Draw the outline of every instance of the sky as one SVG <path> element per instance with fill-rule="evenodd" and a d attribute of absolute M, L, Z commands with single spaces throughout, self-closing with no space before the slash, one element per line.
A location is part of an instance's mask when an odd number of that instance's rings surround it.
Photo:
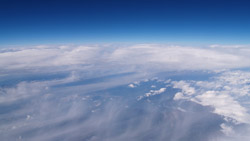
<path fill-rule="evenodd" d="M 69 44 L 98 43 L 169 43 L 200 44 L 250 44 L 249 38 L 250 34 L 250 19 L 249 17 L 250 11 L 249 7 L 250 1 L 234 0 L 176 0 L 174 1 L 164 0 L 87 0 L 0 0 L 0 46 L 17 45 L 52 44 Z"/>

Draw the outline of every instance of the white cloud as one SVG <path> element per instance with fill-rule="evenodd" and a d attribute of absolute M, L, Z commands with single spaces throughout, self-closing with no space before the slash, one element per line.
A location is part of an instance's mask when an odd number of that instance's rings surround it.
<path fill-rule="evenodd" d="M 137 87 L 133 84 L 129 84 L 128 87 L 133 88 Z"/>
<path fill-rule="evenodd" d="M 70 47 L 66 48 L 56 47 L 47 47 L 41 48 L 37 47 L 31 48 L 26 48 L 15 51 L 12 51 L 0 53 L 0 67 L 6 69 L 23 69 L 41 67 L 55 67 L 68 65 L 87 64 L 88 64 L 95 60 L 96 56 L 98 52 L 99 48 L 93 47 L 80 46 L 78 47 Z"/>
<path fill-rule="evenodd" d="M 240 50 L 234 50 L 235 52 L 231 52 L 223 51 L 215 49 L 207 48 L 194 48 L 190 47 L 170 46 L 162 47 L 164 46 L 150 45 L 137 45 L 129 47 L 116 49 L 111 55 L 110 59 L 113 60 L 118 61 L 123 64 L 137 65 L 141 65 L 145 64 L 154 67 L 169 69 L 174 70 L 193 70 L 206 69 L 210 70 L 214 69 L 231 68 L 235 68 L 242 67 L 250 65 L 249 61 L 246 60 L 249 59 L 249 55 L 240 55 L 245 53 Z"/>
<path fill-rule="evenodd" d="M 219 126 L 221 126 L 222 130 L 223 133 L 228 136 L 232 136 L 234 133 L 234 131 L 232 127 L 231 126 L 227 126 L 227 125 L 223 123 Z"/>
<path fill-rule="evenodd" d="M 225 117 L 229 117 L 233 119 L 234 119 L 240 123 L 249 123 L 250 125 L 250 116 L 247 112 L 247 109 L 240 105 L 241 104 L 237 101 L 231 96 L 227 94 L 224 94 L 218 91 L 206 91 L 206 92 L 200 95 L 195 96 L 192 100 L 202 105 L 207 106 L 212 106 L 214 109 L 214 113 L 225 116 Z"/>
<path fill-rule="evenodd" d="M 181 89 L 174 97 L 175 100 L 187 100 L 195 102 L 205 106 L 209 106 L 214 108 L 214 113 L 224 116 L 227 121 L 235 120 L 238 123 L 249 123 L 249 104 L 247 100 L 244 101 L 243 97 L 249 97 L 250 87 L 250 74 L 241 71 L 225 72 L 223 71 L 232 68 L 250 67 L 250 51 L 247 47 L 227 48 L 222 49 L 218 47 L 210 48 L 202 48 L 146 44 L 142 45 L 137 45 L 120 47 L 108 46 L 61 46 L 55 47 L 43 46 L 0 51 L 0 77 L 14 82 L 12 85 L 0 88 L 0 105 L 10 107 L 11 110 L 0 111 L 5 113 L 0 116 L 1 125 L 0 136 L 4 139 L 16 140 L 20 135 L 29 135 L 29 140 L 52 140 L 58 137 L 65 137 L 65 140 L 73 140 L 77 137 L 84 137 L 85 140 L 132 140 L 144 140 L 150 132 L 156 140 L 170 139 L 175 140 L 188 136 L 193 124 L 197 126 L 197 121 L 212 121 L 214 120 L 205 114 L 212 114 L 202 110 L 203 114 L 190 115 L 188 110 L 179 107 L 158 109 L 159 104 L 151 104 L 140 107 L 136 100 L 132 101 L 125 99 L 119 100 L 119 95 L 110 96 L 107 89 L 122 85 L 133 88 L 137 86 L 143 86 L 144 83 L 150 83 L 149 87 L 154 89 L 142 94 L 139 99 L 165 93 L 170 86 Z M 146 79 L 141 83 L 137 80 L 153 77 L 155 73 L 159 72 L 185 70 L 210 70 L 214 71 L 219 69 L 218 76 L 211 80 L 205 81 L 173 81 L 169 79 L 165 81 L 158 79 L 152 79 L 155 83 L 161 83 L 168 86 L 150 85 L 152 80 Z M 40 76 L 41 72 L 56 75 L 62 73 L 69 74 L 61 78 L 52 78 L 52 80 L 46 80 L 28 78 L 24 80 L 20 77 L 20 82 L 15 83 L 12 74 L 18 75 L 24 73 Z M 229 134 L 233 131 L 233 127 L 225 124 L 219 124 L 225 134 Z M 161 114 L 161 120 L 160 124 L 156 124 L 154 119 L 158 119 Z M 122 76 L 128 72 L 132 72 L 132 74 Z M 101 96 L 100 100 L 94 96 Z M 102 95 L 96 94 L 101 91 Z M 24 140 L 28 137 L 22 136 Z M 99 78 L 103 78 L 99 82 Z M 132 107 L 135 105 L 139 107 Z"/>
<path fill-rule="evenodd" d="M 214 44 L 209 46 L 212 48 L 225 48 L 223 49 L 228 48 L 237 48 L 235 49 L 240 48 L 248 48 L 250 45 L 224 45 Z"/>
<path fill-rule="evenodd" d="M 194 88 L 189 86 L 189 83 L 188 83 L 184 81 L 173 81 L 172 84 L 173 84 L 173 88 L 178 88 L 182 90 L 182 92 L 188 95 L 192 95 L 195 94 L 195 89 Z"/>
<path fill-rule="evenodd" d="M 187 99 L 183 94 L 182 92 L 177 92 L 174 97 L 174 101 L 175 100 Z"/>
<path fill-rule="evenodd" d="M 231 118 L 235 120 L 239 123 L 246 123 L 250 124 L 250 118 L 248 106 L 250 106 L 246 104 L 242 105 L 244 100 L 243 96 L 249 96 L 250 90 L 249 82 L 250 78 L 250 73 L 246 72 L 238 71 L 231 71 L 227 72 L 224 72 L 213 79 L 209 81 L 173 81 L 172 83 L 174 88 L 179 88 L 182 92 L 177 92 L 174 98 L 176 100 L 183 99 L 193 101 L 202 105 L 206 106 L 210 106 L 214 108 L 214 113 L 227 117 Z"/>
<path fill-rule="evenodd" d="M 247 60 L 250 60 L 250 49 L 246 48 L 235 49 L 229 48 L 230 49 L 205 48 L 173 46 L 150 44 L 137 44 L 137 45 L 121 47 L 107 46 L 65 46 L 51 47 L 47 46 L 43 47 L 23 48 L 16 50 L 7 50 L 0 52 L 0 67 L 4 70 L 25 69 L 31 71 L 31 70 L 35 71 L 34 68 L 40 68 L 53 67 L 53 68 L 69 66 L 74 69 L 78 68 L 88 70 L 100 68 L 104 71 L 108 71 L 111 68 L 118 70 L 145 72 L 145 70 L 153 71 L 172 70 L 200 70 L 205 69 L 209 70 L 234 68 L 245 67 L 250 67 L 250 62 Z M 53 69 L 47 69 L 48 71 Z"/>
<path fill-rule="evenodd" d="M 151 88 L 156 88 L 156 86 L 155 85 L 151 85 Z"/>
<path fill-rule="evenodd" d="M 166 88 L 161 88 L 158 90 L 151 90 L 143 96 L 140 96 L 136 99 L 139 100 L 140 100 L 146 97 L 148 97 L 161 94 L 165 92 L 166 90 Z"/>

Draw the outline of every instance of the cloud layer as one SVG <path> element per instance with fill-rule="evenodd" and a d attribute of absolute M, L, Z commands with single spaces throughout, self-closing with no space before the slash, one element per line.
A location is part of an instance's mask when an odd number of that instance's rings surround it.
<path fill-rule="evenodd" d="M 146 69 L 163 71 L 163 69 L 176 70 L 201 70 L 208 69 L 206 70 L 223 69 L 234 68 L 249 67 L 250 63 L 249 61 L 250 57 L 249 53 L 250 49 L 246 47 L 244 48 L 231 48 L 225 49 L 209 47 L 205 48 L 173 46 L 168 46 L 149 44 L 140 44 L 138 45 L 120 47 L 108 46 L 75 46 L 43 47 L 23 48 L 12 50 L 8 50 L 0 52 L 0 67 L 4 70 L 23 69 L 27 69 L 31 70 L 35 68 L 38 68 L 70 66 L 70 69 L 76 69 L 80 67 L 82 69 L 93 68 L 91 69 L 101 68 L 105 70 L 109 67 L 121 67 L 126 70 L 143 71 Z"/>
<path fill-rule="evenodd" d="M 209 47 L 188 47 L 150 44 L 126 45 L 125 46 L 109 45 L 74 46 L 40 46 L 28 48 L 0 49 L 0 136 L 2 140 L 112 140 L 170 140 L 175 141 L 188 140 L 192 141 L 207 140 L 249 140 L 250 118 L 249 107 L 250 85 L 250 76 L 249 72 L 250 62 L 250 49 L 246 46 L 228 47 L 216 45 Z M 204 73 L 206 77 L 200 76 L 200 73 Z"/>

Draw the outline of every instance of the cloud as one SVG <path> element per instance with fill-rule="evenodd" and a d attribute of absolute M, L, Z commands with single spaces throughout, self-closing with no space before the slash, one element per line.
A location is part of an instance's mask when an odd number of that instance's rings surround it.
<path fill-rule="evenodd" d="M 228 136 L 235 134 L 234 133 L 234 132 L 231 126 L 227 126 L 227 125 L 223 123 L 222 125 L 221 123 L 222 132 Z"/>
<path fill-rule="evenodd" d="M 246 59 L 249 58 L 249 55 L 239 55 L 244 53 L 240 50 L 234 49 L 235 53 L 224 51 L 208 48 L 194 48 L 190 47 L 170 46 L 145 45 L 136 45 L 129 47 L 116 49 L 111 55 L 111 60 L 118 61 L 125 65 L 127 64 L 134 65 L 148 65 L 155 68 L 175 70 L 197 70 L 206 69 L 210 70 L 215 69 L 219 69 L 245 67 L 250 65 Z"/>
<path fill-rule="evenodd" d="M 235 138 L 234 140 L 240 140 L 238 139 L 246 140 L 250 138 L 249 136 L 242 136 L 242 130 L 248 130 L 250 123 L 250 115 L 249 102 L 248 102 L 250 94 L 250 85 L 249 87 L 250 79 L 250 73 L 247 71 L 226 71 L 218 74 L 209 80 L 201 81 L 187 80 L 189 81 L 172 81 L 173 87 L 181 90 L 181 92 L 177 92 L 174 97 L 174 100 L 179 100 L 190 101 L 195 102 L 204 106 L 208 106 L 213 108 L 212 112 L 224 117 L 225 123 L 221 124 L 221 131 L 227 136 Z M 246 126 L 242 126 L 243 123 Z M 224 140 L 224 138 L 223 138 L 219 140 Z"/>
<path fill-rule="evenodd" d="M 175 81 L 171 83 L 173 83 L 173 88 L 178 88 L 182 90 L 182 92 L 188 95 L 192 95 L 195 94 L 195 90 L 192 86 L 191 88 L 188 83 L 184 81 L 177 81 L 179 82 Z"/>
<path fill-rule="evenodd" d="M 230 71 L 228 72 L 224 72 L 210 81 L 173 81 L 172 83 L 174 88 L 179 88 L 182 92 L 177 92 L 174 98 L 176 100 L 184 99 L 189 100 L 196 102 L 205 106 L 211 106 L 216 109 L 214 109 L 214 113 L 228 117 L 232 118 L 241 123 L 250 123 L 250 116 L 246 108 L 241 105 L 242 101 L 238 101 L 242 98 L 240 97 L 248 96 L 250 92 L 250 88 L 249 84 L 250 76 L 248 72 L 236 71 Z"/>
<path fill-rule="evenodd" d="M 236 69 L 244 67 L 250 67 L 250 50 L 246 47 L 229 48 L 209 47 L 205 48 L 161 45 L 153 44 L 139 44 L 127 46 L 100 46 L 96 45 L 84 46 L 44 46 L 14 49 L 4 49 L 0 51 L 0 137 L 4 140 L 106 140 L 191 140 L 215 140 L 218 136 L 223 137 L 232 133 L 236 136 L 244 126 L 249 124 L 249 105 L 248 98 L 250 91 L 250 74 L 245 71 L 231 71 L 227 69 Z M 214 72 L 212 77 L 207 80 L 182 80 L 186 76 L 175 79 L 178 73 L 195 73 L 203 70 L 207 73 Z M 154 99 L 150 102 L 143 100 L 136 100 L 149 97 Z"/>
<path fill-rule="evenodd" d="M 128 87 L 133 88 L 137 87 L 133 84 L 129 84 Z"/>
<path fill-rule="evenodd" d="M 214 44 L 209 46 L 212 48 L 221 48 L 225 49 L 232 48 L 249 48 L 249 45 L 224 45 Z"/>
<path fill-rule="evenodd" d="M 215 115 L 204 111 L 204 115 L 198 112 L 191 114 L 179 110 L 174 108 L 168 109 L 165 107 L 159 108 L 159 105 L 145 102 L 138 103 L 138 101 L 119 97 L 108 94 L 106 89 L 101 91 L 102 95 L 97 95 L 96 92 L 89 91 L 86 93 L 78 92 L 73 86 L 70 91 L 65 91 L 65 87 L 59 88 L 53 88 L 51 85 L 62 83 L 69 79 L 64 79 L 60 80 L 41 81 L 31 82 L 23 82 L 19 84 L 14 88 L 2 88 L 1 96 L 6 99 L 0 102 L 1 110 L 1 115 L 0 119 L 1 125 L 0 135 L 2 140 L 55 140 L 59 139 L 68 140 L 139 140 L 148 140 L 149 138 L 155 140 L 163 140 L 167 139 L 178 140 L 182 138 L 191 138 L 194 134 L 189 134 L 190 130 L 208 129 L 209 123 L 219 120 L 219 117 L 211 118 Z M 216 125 L 212 131 L 202 133 L 196 140 L 200 138 L 207 139 L 211 133 L 218 132 Z M 152 96 L 166 92 L 166 88 L 159 88 L 161 89 L 151 91 Z M 208 122 L 201 126 L 193 127 L 204 121 Z M 120 94 L 130 96 L 127 92 Z M 123 88 L 130 90 L 126 88 L 127 84 Z"/>
<path fill-rule="evenodd" d="M 225 117 L 229 117 L 236 120 L 237 122 L 244 123 L 250 123 L 250 119 L 249 121 L 250 116 L 247 112 L 246 108 L 242 107 L 239 102 L 235 100 L 234 99 L 233 97 L 227 94 L 224 94 L 219 91 L 206 91 L 206 92 L 200 95 L 194 96 L 196 97 L 192 100 L 205 106 L 211 106 L 215 108 L 214 111 L 214 113 L 225 116 Z"/>
<path fill-rule="evenodd" d="M 166 90 L 166 88 L 161 88 L 158 90 L 151 90 L 144 95 L 142 96 L 140 96 L 136 99 L 139 100 L 140 100 L 146 97 L 148 97 L 161 94 L 165 92 Z"/>
<path fill-rule="evenodd" d="M 249 54 L 250 50 L 249 48 L 232 49 L 232 48 L 227 49 L 207 48 L 188 47 L 147 44 L 137 44 L 137 45 L 118 47 L 110 46 L 69 46 L 47 47 L 42 47 L 22 48 L 14 50 L 7 50 L 0 52 L 0 67 L 3 68 L 2 72 L 9 70 L 17 70 L 24 69 L 30 71 L 34 71 L 38 68 L 50 68 L 45 70 L 47 71 L 55 69 L 57 70 L 62 68 L 67 69 L 77 69 L 94 70 L 101 67 L 103 71 L 108 71 L 110 67 L 118 71 L 124 70 L 127 71 L 138 71 L 142 72 L 146 70 L 154 71 L 171 70 L 207 70 L 222 69 L 246 67 L 250 66 L 249 60 L 250 58 Z"/>
<path fill-rule="evenodd" d="M 5 69 L 30 69 L 40 67 L 54 67 L 72 65 L 78 65 L 82 64 L 82 65 L 91 63 L 95 58 L 98 52 L 99 48 L 83 46 L 80 46 L 76 47 L 47 47 L 41 48 L 37 47 L 31 48 L 25 48 L 18 50 L 0 53 L 0 66 Z"/>

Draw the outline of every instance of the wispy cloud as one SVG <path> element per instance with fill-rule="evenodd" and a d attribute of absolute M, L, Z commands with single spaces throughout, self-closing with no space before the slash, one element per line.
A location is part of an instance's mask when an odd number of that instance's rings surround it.
<path fill-rule="evenodd" d="M 240 138 L 243 129 L 248 129 L 250 121 L 248 96 L 250 92 L 250 74 L 245 71 L 229 70 L 250 67 L 250 49 L 246 47 L 238 47 L 222 48 L 217 46 L 204 48 L 160 45 L 152 44 L 139 44 L 127 46 L 58 46 L 54 47 L 44 46 L 4 50 L 0 51 L 0 116 L 0 137 L 4 140 L 109 140 L 184 140 L 204 140 L 223 139 L 231 134 L 236 138 Z M 213 76 L 207 80 L 183 80 L 183 76 L 178 80 L 163 77 L 158 79 L 156 75 L 168 74 L 174 72 L 183 72 L 194 73 L 198 71 L 213 72 Z M 199 135 L 195 133 L 201 131 Z"/>

